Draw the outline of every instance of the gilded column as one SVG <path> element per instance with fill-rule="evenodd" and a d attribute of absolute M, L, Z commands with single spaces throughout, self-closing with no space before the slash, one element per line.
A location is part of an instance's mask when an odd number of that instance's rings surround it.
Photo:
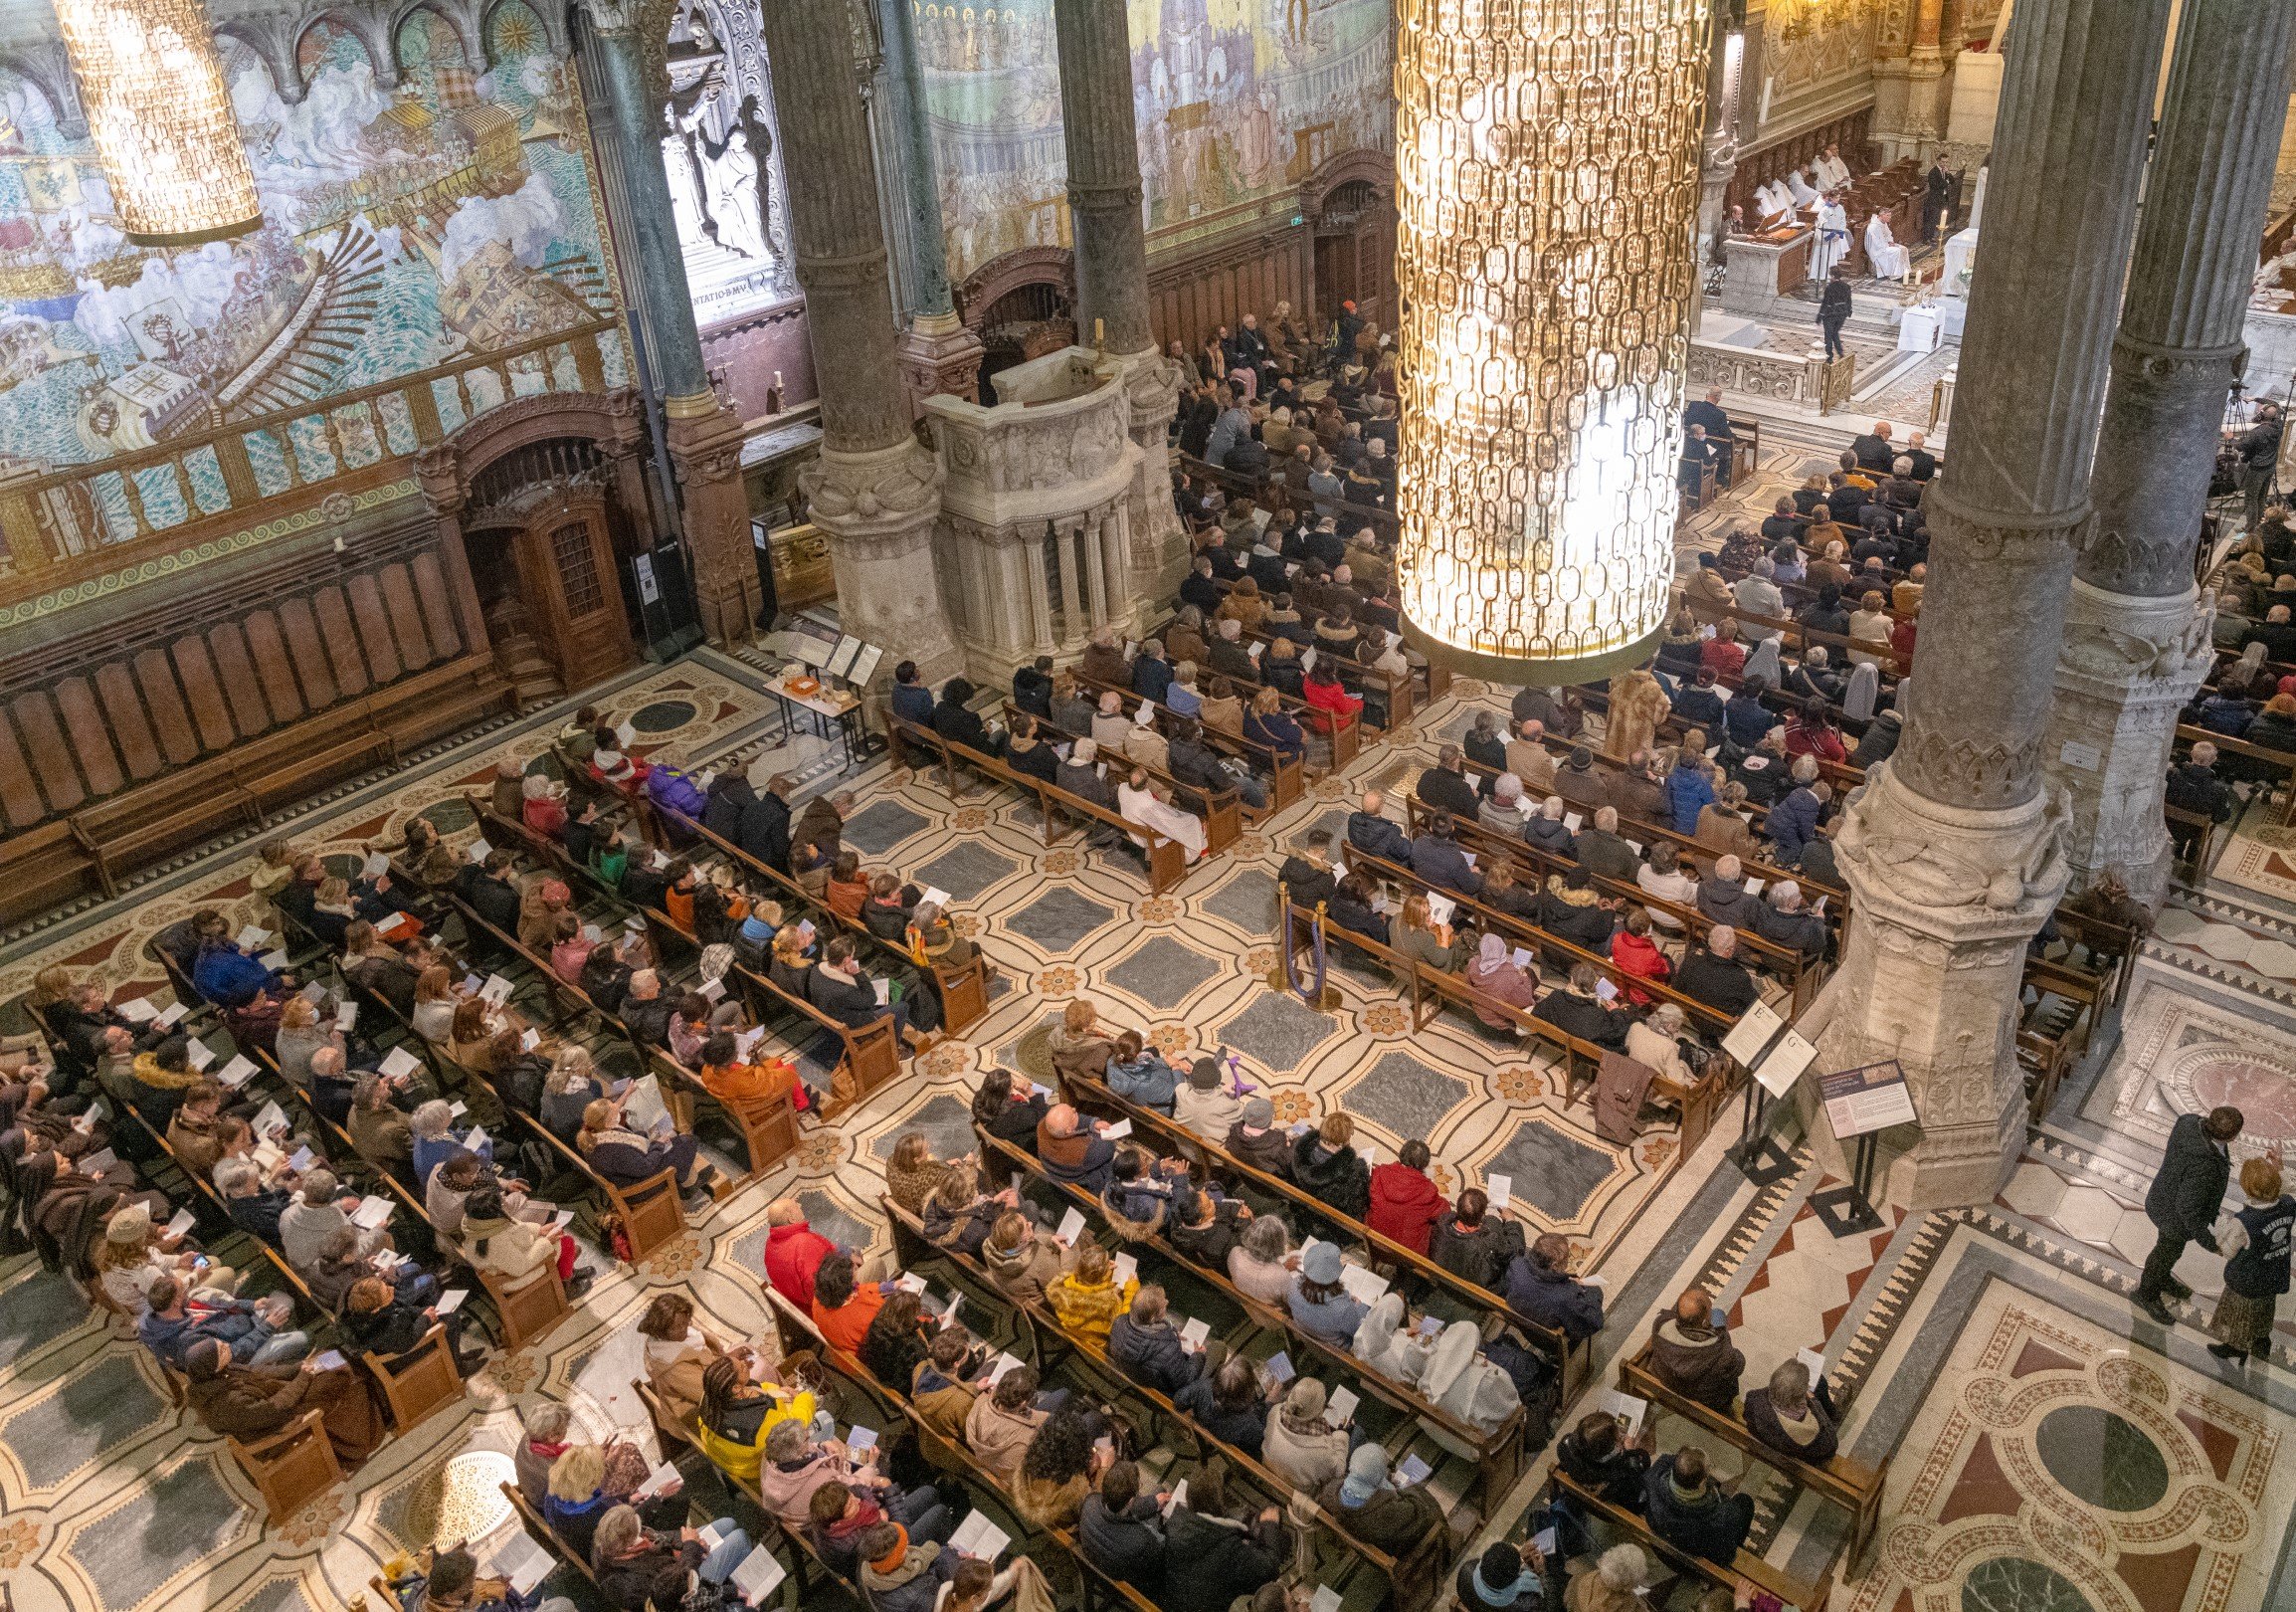
<path fill-rule="evenodd" d="M 1837 857 L 1854 899 L 1844 957 L 1827 997 L 1820 1067 L 1837 1070 L 1895 1058 L 1905 1068 L 1920 1115 L 1920 1136 L 1893 1171 L 1894 1195 L 1919 1207 L 1988 1202 L 2023 1144 L 2023 1095 L 2014 1042 L 2023 951 L 2065 888 L 2062 797 L 2043 789 L 2041 760 L 2076 539 L 2084 521 L 2114 314 L 2127 258 L 2171 0 L 2025 0 L 2006 72 L 1986 232 L 1982 235 L 1946 471 L 1929 493 L 1930 577 L 1902 743 L 1843 814 Z"/>
<path fill-rule="evenodd" d="M 878 0 L 888 93 L 885 99 L 902 154 L 902 202 L 906 212 L 913 307 L 896 347 L 917 413 L 925 397 L 946 393 L 976 400 L 983 347 L 977 335 L 963 324 L 956 311 L 949 277 L 936 160 L 931 143 L 921 67 L 915 40 L 916 0 Z"/>
<path fill-rule="evenodd" d="M 2091 494 L 2096 513 L 2078 553 L 2045 765 L 2071 801 L 2068 853 L 2078 883 L 2116 866 L 2145 901 L 2156 904 L 2167 885 L 2170 849 L 2162 814 L 2163 781 L 2179 712 L 2212 663 L 2211 611 L 2195 582 L 2194 561 L 2227 390 L 2242 356 L 2246 303 L 2286 109 L 2291 29 L 2296 6 L 2247 0 L 2184 0 L 2147 193 L 2116 338 Z"/>
<path fill-rule="evenodd" d="M 1186 569 L 1187 541 L 1171 497 L 1167 431 L 1177 405 L 1178 369 L 1156 351 L 1150 320 L 1142 180 L 1138 162 L 1127 7 L 1113 0 L 1053 0 L 1064 138 L 1076 268 L 1078 340 L 1099 350 L 1101 371 L 1120 381 L 1131 407 L 1131 437 L 1145 452 L 1131 498 L 1132 548 L 1129 583 L 1111 603 L 1111 612 L 1141 628 L 1158 612 Z"/>
<path fill-rule="evenodd" d="M 762 600 L 749 531 L 747 502 L 740 474 L 741 422 L 717 397 L 705 367 L 662 153 L 664 102 L 650 88 L 640 30 L 648 17 L 667 28 L 666 14 L 646 9 L 638 0 L 583 0 L 606 89 L 618 169 L 629 215 L 623 222 L 634 251 L 625 255 L 624 271 L 640 309 L 655 386 L 661 392 L 665 434 L 680 496 L 683 528 L 703 630 L 719 645 L 749 638 Z"/>
<path fill-rule="evenodd" d="M 882 669 L 911 658 L 931 681 L 957 670 L 959 661 L 934 560 L 933 534 L 940 507 L 938 463 L 913 438 L 910 397 L 895 356 L 895 332 L 874 163 L 846 11 L 842 5 L 769 4 L 762 9 L 763 32 L 772 62 L 789 179 L 796 274 L 805 293 L 821 397 L 823 451 L 803 479 L 812 520 L 827 532 L 838 586 L 840 619 L 848 632 L 887 650 Z"/>

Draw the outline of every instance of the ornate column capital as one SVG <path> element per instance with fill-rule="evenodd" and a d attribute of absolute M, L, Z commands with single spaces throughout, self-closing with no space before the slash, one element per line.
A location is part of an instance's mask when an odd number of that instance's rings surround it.
<path fill-rule="evenodd" d="M 575 0 L 589 18 L 592 29 L 601 36 L 612 37 L 633 35 L 638 33 L 647 14 L 658 9 L 659 0 Z"/>

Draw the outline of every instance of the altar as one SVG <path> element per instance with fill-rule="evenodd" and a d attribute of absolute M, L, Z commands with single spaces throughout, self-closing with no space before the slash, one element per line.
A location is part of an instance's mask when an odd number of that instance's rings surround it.
<path fill-rule="evenodd" d="M 1816 231 L 1807 224 L 1759 235 L 1730 237 L 1725 243 L 1725 275 L 1721 298 L 1723 308 L 1733 312 L 1757 314 L 1772 312 L 1779 301 L 1792 295 L 1808 281 Z"/>

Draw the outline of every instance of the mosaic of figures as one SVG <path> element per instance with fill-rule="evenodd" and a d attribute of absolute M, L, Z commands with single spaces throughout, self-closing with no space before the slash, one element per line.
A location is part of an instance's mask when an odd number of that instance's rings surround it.
<path fill-rule="evenodd" d="M 1252 223 L 1323 163 L 1349 149 L 1389 147 L 1392 137 L 1390 0 L 1127 0 L 1133 53 L 1134 106 L 1152 251 Z M 1002 254 L 1029 247 L 1070 246 L 1052 0 L 910 0 L 937 159 L 952 273 L 960 278 Z"/>
<path fill-rule="evenodd" d="M 591 151 L 577 78 L 562 41 L 527 0 L 496 0 L 491 6 L 416 7 L 391 24 L 368 13 L 320 13 L 288 35 L 275 16 L 238 20 L 218 7 L 218 53 L 265 208 L 261 227 L 238 238 L 185 249 L 143 250 L 127 245 L 69 86 L 32 69 L 32 58 L 0 59 L 0 464 L 49 469 L 92 462 L 282 409 L 295 408 L 611 315 L 619 302 L 595 197 Z M 622 384 L 620 347 L 608 343 L 608 384 Z"/>

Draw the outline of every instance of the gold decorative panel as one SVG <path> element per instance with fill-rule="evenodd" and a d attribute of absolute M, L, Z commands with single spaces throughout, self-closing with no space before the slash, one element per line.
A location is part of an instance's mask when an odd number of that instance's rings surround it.
<path fill-rule="evenodd" d="M 1600 677 L 1640 659 L 1661 632 L 1671 570 L 1676 468 L 1694 275 L 1709 0 L 1399 0 L 1397 71 L 1402 402 L 1400 596 L 1407 634 L 1431 656 L 1515 682 Z"/>

